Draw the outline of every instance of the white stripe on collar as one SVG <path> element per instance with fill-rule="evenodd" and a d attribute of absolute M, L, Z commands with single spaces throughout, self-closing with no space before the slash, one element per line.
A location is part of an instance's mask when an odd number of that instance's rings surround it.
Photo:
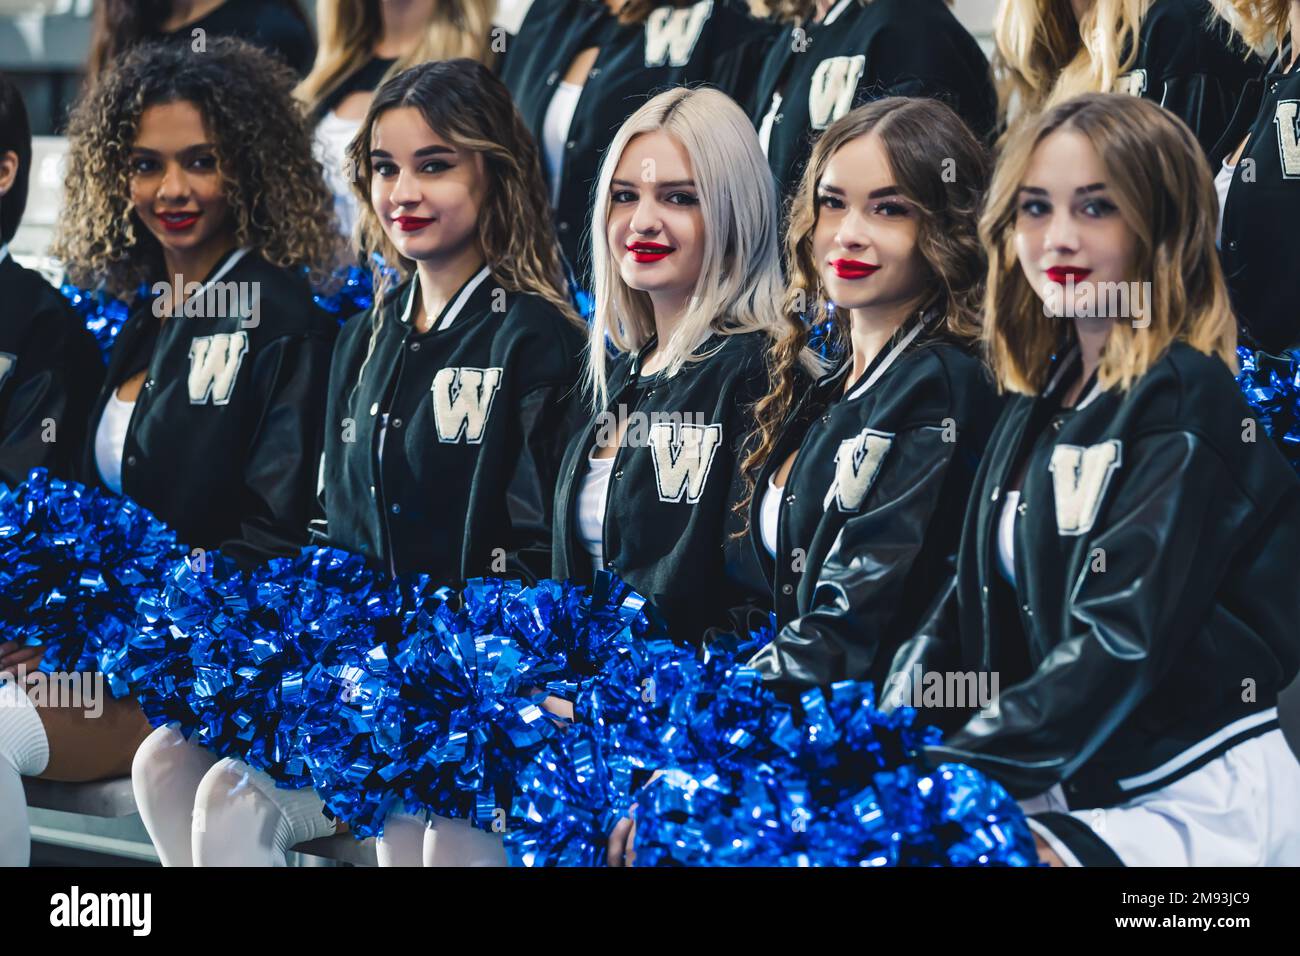
<path fill-rule="evenodd" d="M 438 332 L 449 328 L 458 316 L 474 292 L 490 275 L 490 268 L 485 264 L 466 284 L 445 311 L 442 319 L 437 326 Z M 416 296 L 419 290 L 419 278 L 418 272 L 413 275 L 410 294 L 401 321 L 405 324 L 409 324 Z"/>
<path fill-rule="evenodd" d="M 894 346 L 886 357 L 866 380 L 846 396 L 845 401 L 856 399 L 875 384 L 904 351 L 918 336 L 927 324 L 924 320 L 918 320 L 904 337 Z"/>
<path fill-rule="evenodd" d="M 849 5 L 858 0 L 839 0 L 839 2 L 830 10 L 825 18 L 819 25 L 823 27 L 832 24 L 844 11 Z"/>
<path fill-rule="evenodd" d="M 1044 390 L 1043 395 L 1050 394 L 1057 385 L 1064 374 L 1073 364 L 1078 352 L 1078 346 L 1074 345 L 1063 359 Z M 1093 385 L 1086 395 L 1073 406 L 1073 410 L 1081 410 L 1097 398 L 1103 390 L 1098 380 Z"/>
<path fill-rule="evenodd" d="M 8 245 L 7 243 L 0 247 L 0 263 L 3 263 L 9 256 Z"/>

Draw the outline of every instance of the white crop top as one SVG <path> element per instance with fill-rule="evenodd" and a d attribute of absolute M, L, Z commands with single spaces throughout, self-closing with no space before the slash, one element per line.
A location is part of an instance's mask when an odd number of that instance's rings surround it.
<path fill-rule="evenodd" d="M 110 394 L 97 427 L 94 446 L 96 465 L 104 485 L 116 494 L 122 494 L 121 466 L 126 435 L 136 402 L 127 402 L 118 398 L 115 390 Z"/>
<path fill-rule="evenodd" d="M 1223 220 L 1228 195 L 1236 169 L 1236 164 L 1231 164 L 1225 159 L 1220 170 L 1215 177 L 1214 183 L 1218 201 L 1219 218 L 1216 234 L 1216 246 L 1220 244 L 1221 240 Z"/>
<path fill-rule="evenodd" d="M 1007 491 L 1003 506 L 999 516 L 997 536 L 997 547 L 998 565 L 1005 579 L 1011 584 L 1015 584 L 1014 556 L 1015 550 L 1015 525 L 1021 493 L 1019 490 Z"/>
<path fill-rule="evenodd" d="M 553 207 L 558 200 L 564 162 L 565 148 L 576 107 L 583 91 L 582 85 L 561 81 L 551 99 L 543 121 L 542 143 L 547 169 L 551 178 L 551 200 Z"/>
<path fill-rule="evenodd" d="M 603 557 L 603 526 L 610 478 L 615 457 L 595 458 L 589 456 L 587 469 L 576 502 L 576 524 L 579 541 L 584 549 L 591 557 L 594 571 L 604 568 Z"/>
<path fill-rule="evenodd" d="M 776 554 L 780 511 L 783 494 L 783 487 L 775 485 L 774 475 L 769 475 L 767 487 L 764 492 L 760 505 L 759 524 L 760 537 L 764 548 L 771 557 L 775 558 Z"/>
<path fill-rule="evenodd" d="M 325 181 L 334 198 L 334 206 L 340 231 L 346 237 L 350 237 L 358 217 L 358 206 L 346 168 L 346 148 L 361 126 L 361 120 L 343 119 L 330 110 L 319 122 L 314 133 L 313 153 L 322 166 Z"/>

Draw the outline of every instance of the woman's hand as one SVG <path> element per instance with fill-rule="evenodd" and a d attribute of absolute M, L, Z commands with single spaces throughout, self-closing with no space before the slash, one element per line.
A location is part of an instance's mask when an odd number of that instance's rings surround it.
<path fill-rule="evenodd" d="M 22 646 L 13 641 L 0 642 L 0 671 L 12 671 L 23 665 L 30 671 L 38 666 L 45 650 L 45 645 L 30 646 Z"/>

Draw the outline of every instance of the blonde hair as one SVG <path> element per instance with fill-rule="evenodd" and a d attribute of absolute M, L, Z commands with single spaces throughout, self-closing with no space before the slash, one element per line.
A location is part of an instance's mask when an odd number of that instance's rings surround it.
<path fill-rule="evenodd" d="M 1221 15 L 1232 23 L 1248 44 L 1257 50 L 1263 51 L 1273 46 L 1281 46 L 1289 32 L 1289 14 L 1290 0 L 1212 0 Z"/>
<path fill-rule="evenodd" d="M 1154 0 L 1096 0 L 1081 19 L 1076 18 L 1070 0 L 1002 0 L 994 19 L 994 73 L 998 80 L 1000 111 L 1005 120 L 1014 108 L 1019 116 L 1029 116 L 1081 93 L 1112 92 L 1119 77 L 1131 68 L 1137 59 L 1141 25 Z M 1287 0 L 1212 0 L 1207 25 L 1219 17 L 1236 30 L 1242 24 L 1230 7 L 1277 2 L 1284 6 Z"/>
<path fill-rule="evenodd" d="M 323 0 L 318 5 L 318 46 L 313 68 L 297 87 L 295 94 L 305 105 L 309 115 L 315 115 L 329 95 L 372 58 L 374 47 L 381 37 L 382 27 L 378 0 Z M 437 0 L 433 14 L 418 45 L 395 64 L 383 78 L 383 82 L 417 63 L 468 57 L 491 66 L 492 54 L 490 46 L 494 1 L 490 0 Z"/>
<path fill-rule="evenodd" d="M 1049 314 L 1024 275 L 1015 250 L 1015 228 L 1021 187 L 1036 148 L 1052 133 L 1068 129 L 1088 139 L 1103 165 L 1107 185 L 1136 241 L 1134 280 L 1152 284 L 1146 327 L 1116 321 L 1106 342 L 1098 371 L 1100 387 L 1127 389 L 1159 360 L 1172 342 L 1180 339 L 1205 354 L 1216 355 L 1235 371 L 1236 327 L 1215 245 L 1217 203 L 1212 179 L 1195 136 L 1179 118 L 1146 99 L 1119 94 L 1085 94 L 1058 105 L 1011 134 L 995 170 L 979 232 L 990 257 L 982 328 L 988 359 L 1001 389 L 1028 395 L 1040 394 L 1047 381 L 1050 357 L 1064 345 L 1073 325 Z"/>
<path fill-rule="evenodd" d="M 689 158 L 704 223 L 704 248 L 701 270 L 686 313 L 668 341 L 657 344 L 666 357 L 666 371 L 671 377 L 687 362 L 708 357 L 692 354 L 709 333 L 734 334 L 760 330 L 775 338 L 781 326 L 782 283 L 778 249 L 779 209 L 774 182 L 753 126 L 741 107 L 716 89 L 679 87 L 663 92 L 641 106 L 623 124 L 604 155 L 596 181 L 591 239 L 595 310 L 589 336 L 588 376 L 592 402 L 598 410 L 607 404 L 607 340 L 620 352 L 635 352 L 647 343 L 655 331 L 653 309 L 647 293 L 630 288 L 622 277 L 607 238 L 612 179 L 628 143 L 641 134 L 664 131 L 682 145 Z"/>

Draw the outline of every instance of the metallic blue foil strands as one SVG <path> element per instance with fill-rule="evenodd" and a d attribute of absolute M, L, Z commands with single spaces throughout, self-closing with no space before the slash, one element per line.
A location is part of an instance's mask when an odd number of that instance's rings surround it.
<path fill-rule="evenodd" d="M 119 331 L 128 318 L 130 307 L 128 303 L 114 298 L 102 290 L 85 289 L 66 283 L 60 287 L 60 292 L 67 300 L 95 340 L 106 365 Z M 138 294 L 146 300 L 150 297 L 149 286 L 142 285 Z"/>
<path fill-rule="evenodd" d="M 387 283 L 398 281 L 398 270 L 388 266 L 382 256 L 372 252 L 370 268 L 352 265 L 337 269 L 323 287 L 316 290 L 313 299 L 320 308 L 337 316 L 340 322 L 344 322 L 355 314 L 369 310 L 374 303 L 374 273 L 379 272 Z"/>
<path fill-rule="evenodd" d="M 1288 350 L 1280 355 L 1254 351 L 1239 346 L 1237 350 L 1240 368 L 1237 381 L 1247 402 L 1255 413 L 1261 427 L 1279 448 L 1293 467 L 1300 473 L 1300 350 Z"/>
<path fill-rule="evenodd" d="M 870 685 L 847 682 L 803 694 L 797 713 L 762 686 L 757 674 L 742 665 L 755 642 L 740 643 L 735 654 L 715 643 L 701 661 L 684 648 L 653 641 L 626 648 L 579 694 L 579 724 L 541 750 L 521 773 L 506 847 L 513 863 L 525 865 L 598 865 L 605 860 L 605 841 L 614 821 L 635 803 L 637 865 L 786 866 L 1035 865 L 1034 841 L 1018 806 L 1000 785 L 968 767 L 948 764 L 930 772 L 918 752 L 939 740 L 938 730 L 916 726 L 914 710 L 879 711 Z"/>
<path fill-rule="evenodd" d="M 358 838 L 382 831 L 384 818 L 393 808 L 464 818 L 485 829 L 505 819 L 517 772 L 545 742 L 559 736 L 562 723 L 539 706 L 550 692 L 572 699 L 582 678 L 598 669 L 627 643 L 661 633 L 662 626 L 643 599 L 611 575 L 600 575 L 590 593 L 565 582 L 543 581 L 529 588 L 516 581 L 474 579 L 460 592 L 440 591 L 403 620 L 401 642 L 318 672 L 307 693 L 315 701 L 301 719 L 302 752 L 316 788 L 331 812 L 347 820 Z"/>
<path fill-rule="evenodd" d="M 129 676 L 123 659 L 135 630 L 137 599 L 156 592 L 183 551 L 173 531 L 132 500 L 51 477 L 45 469 L 36 469 L 13 491 L 0 486 L 0 634 L 22 645 L 46 647 L 40 666 L 45 673 L 102 671 L 115 698 L 129 693 Z"/>
<path fill-rule="evenodd" d="M 362 558 L 331 548 L 306 548 L 298 557 L 272 560 L 247 574 L 216 552 L 177 565 L 162 593 L 141 602 L 142 627 L 130 655 L 137 697 L 154 725 L 176 721 L 185 737 L 219 755 L 237 757 L 272 776 L 281 787 L 298 788 L 311 783 L 300 754 L 300 719 L 313 703 L 322 672 L 341 661 L 361 659 L 398 632 L 405 592 L 366 567 Z"/>

